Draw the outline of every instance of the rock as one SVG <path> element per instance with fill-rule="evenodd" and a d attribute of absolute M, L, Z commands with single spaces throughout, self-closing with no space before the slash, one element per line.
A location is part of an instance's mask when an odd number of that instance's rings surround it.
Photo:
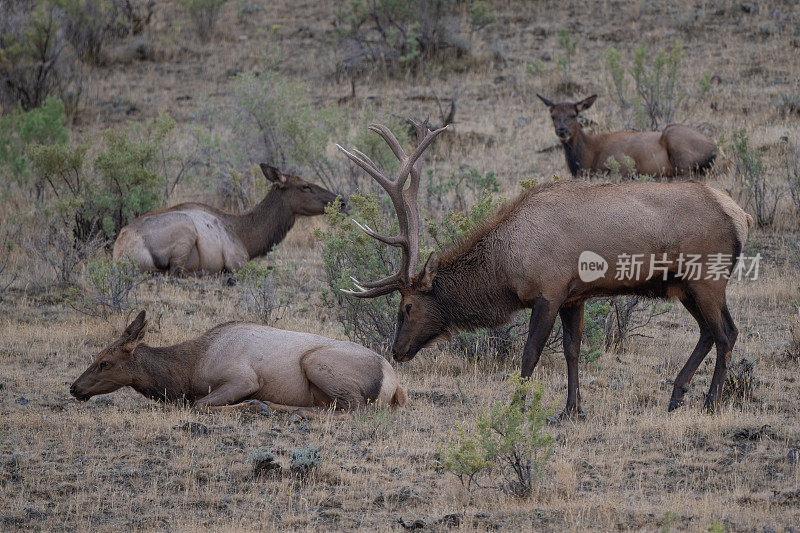
<path fill-rule="evenodd" d="M 292 474 L 301 477 L 307 476 L 312 470 L 318 466 L 320 461 L 318 448 L 314 447 L 307 447 L 290 451 L 291 457 L 290 470 Z"/>
<path fill-rule="evenodd" d="M 185 422 L 184 424 L 178 425 L 173 426 L 173 429 L 183 430 L 187 432 L 192 436 L 204 435 L 209 433 L 209 428 L 202 424 L 194 422 Z"/>
<path fill-rule="evenodd" d="M 422 529 L 426 527 L 426 523 L 421 519 L 417 519 L 409 523 L 404 522 L 403 519 L 398 519 L 398 523 L 405 529 L 410 530 Z"/>
<path fill-rule="evenodd" d="M 514 127 L 518 129 L 523 127 L 531 123 L 531 118 L 520 116 L 514 120 Z"/>
<path fill-rule="evenodd" d="M 787 459 L 791 464 L 796 465 L 800 463 L 800 449 L 796 448 L 791 448 L 787 454 Z"/>
<path fill-rule="evenodd" d="M 250 452 L 250 456 L 253 466 L 253 475 L 256 477 L 261 476 L 273 478 L 278 477 L 282 474 L 282 467 L 276 460 L 276 456 L 271 450 L 255 450 Z"/>
<path fill-rule="evenodd" d="M 551 61 L 552 59 L 552 55 L 550 52 L 546 51 L 545 51 L 541 54 L 540 58 L 542 61 L 547 62 Z"/>
<path fill-rule="evenodd" d="M 29 402 L 30 401 L 23 396 L 19 396 L 15 401 L 16 404 L 23 405 L 27 405 Z"/>
<path fill-rule="evenodd" d="M 237 282 L 235 278 L 231 277 L 227 277 L 225 281 L 226 286 L 227 286 L 231 287 L 236 286 Z"/>
<path fill-rule="evenodd" d="M 453 513 L 444 516 L 440 521 L 441 524 L 450 527 L 457 527 L 461 524 L 462 515 L 459 513 Z"/>

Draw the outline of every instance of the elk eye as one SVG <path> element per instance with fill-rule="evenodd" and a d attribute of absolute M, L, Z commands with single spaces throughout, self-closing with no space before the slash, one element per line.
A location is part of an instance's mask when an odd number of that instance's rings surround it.
<path fill-rule="evenodd" d="M 310 185 L 303 185 L 302 189 L 306 191 L 311 191 L 312 189 Z"/>
<path fill-rule="evenodd" d="M 409 314 L 412 307 L 412 304 L 407 304 L 405 310 L 406 308 L 406 313 Z"/>
<path fill-rule="evenodd" d="M 99 364 L 99 368 L 102 370 L 108 368 L 110 365 L 111 364 L 107 361 L 103 361 Z"/>

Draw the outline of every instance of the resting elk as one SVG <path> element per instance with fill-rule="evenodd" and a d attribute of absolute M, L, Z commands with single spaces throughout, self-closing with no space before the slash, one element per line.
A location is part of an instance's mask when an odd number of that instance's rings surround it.
<path fill-rule="evenodd" d="M 563 146 L 567 164 L 572 176 L 576 177 L 585 172 L 607 172 L 609 158 L 613 158 L 622 169 L 626 167 L 626 157 L 633 161 L 636 173 L 660 177 L 688 176 L 693 172 L 703 172 L 710 168 L 716 156 L 716 146 L 703 135 L 683 125 L 670 123 L 662 132 L 618 132 L 594 135 L 584 133 L 578 121 L 578 115 L 593 104 L 598 95 L 593 95 L 577 103 L 555 103 L 537 94 L 541 101 L 549 108 L 556 134 Z"/>
<path fill-rule="evenodd" d="M 144 310 L 128 326 L 120 337 L 97 355 L 95 360 L 70 387 L 70 393 L 81 401 L 128 386 L 151 399 L 170 401 L 188 401 L 197 409 L 263 408 L 263 404 L 278 411 L 319 411 L 323 409 L 353 409 L 372 401 L 395 407 L 405 405 L 407 397 L 390 364 L 378 354 L 360 345 L 305 333 L 287 331 L 250 323 L 230 322 L 217 326 L 194 339 L 170 347 L 151 347 L 142 343 L 146 327 Z"/>
<path fill-rule="evenodd" d="M 689 380 L 715 343 L 718 355 L 705 405 L 713 411 L 721 392 L 737 331 L 726 303 L 726 281 L 744 245 L 752 219 L 728 195 L 698 182 L 631 183 L 594 185 L 576 180 L 551 182 L 524 191 L 460 244 L 428 258 L 422 269 L 416 273 L 419 256 L 419 219 L 416 195 L 419 186 L 421 153 L 441 131 L 417 125 L 418 145 L 409 156 L 385 126 L 371 125 L 402 162 L 395 179 L 387 178 L 364 153 L 342 151 L 386 189 L 399 218 L 399 235 L 391 237 L 380 235 L 368 227 L 361 228 L 369 235 L 402 251 L 401 269 L 393 275 L 376 282 L 361 283 L 353 279 L 357 290 L 344 292 L 359 298 L 371 298 L 398 290 L 401 295 L 393 354 L 397 361 L 410 361 L 419 350 L 453 331 L 502 326 L 520 309 L 532 308 L 528 337 L 523 351 L 521 376 L 531 376 L 558 315 L 563 323 L 563 346 L 567 365 L 568 391 L 564 416 L 582 412 L 577 371 L 586 299 L 594 297 L 630 294 L 679 299 L 700 325 L 700 337 L 694 350 L 675 380 L 669 411 L 682 404 Z M 626 257 L 657 258 L 659 269 L 649 273 L 647 266 L 617 279 L 614 271 L 625 273 Z M 607 263 L 607 275 L 580 277 L 579 259 L 585 251 L 596 263 Z M 684 259 L 701 264 L 716 260 L 719 276 L 691 276 Z"/>
<path fill-rule="evenodd" d="M 160 271 L 175 275 L 193 274 L 214 274 L 223 271 L 235 271 L 250 259 L 267 254 L 276 244 L 282 241 L 299 216 L 323 215 L 325 206 L 336 199 L 336 195 L 323 187 L 308 182 L 299 177 L 282 173 L 277 169 L 262 163 L 260 167 L 264 175 L 274 185 L 264 199 L 249 212 L 241 214 L 231 214 L 201 203 L 184 203 L 166 209 L 148 212 L 121 229 L 114 245 L 113 256 L 116 261 L 127 257 L 136 262 L 143 271 Z"/>

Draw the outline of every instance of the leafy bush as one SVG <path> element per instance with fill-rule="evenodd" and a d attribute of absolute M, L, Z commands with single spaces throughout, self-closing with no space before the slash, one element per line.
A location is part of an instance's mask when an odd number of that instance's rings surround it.
<path fill-rule="evenodd" d="M 393 426 L 393 420 L 391 407 L 382 403 L 378 403 L 369 399 L 364 409 L 357 409 L 352 412 L 354 431 L 358 438 L 364 440 L 373 440 L 389 432 Z"/>
<path fill-rule="evenodd" d="M 792 202 L 798 222 L 800 223 L 800 148 L 787 145 L 784 156 L 784 166 L 786 174 L 786 179 Z"/>
<path fill-rule="evenodd" d="M 326 209 L 327 226 L 325 230 L 315 229 L 316 239 L 322 242 L 322 257 L 327 280 L 330 290 L 323 294 L 323 303 L 334 310 L 336 319 L 341 323 L 348 338 L 383 353 L 387 351 L 392 340 L 396 322 L 396 311 L 400 301 L 396 292 L 370 299 L 359 299 L 341 293 L 341 289 L 352 289 L 350 276 L 362 280 L 380 279 L 399 267 L 399 253 L 365 234 L 352 223 L 351 217 L 381 233 L 392 234 L 397 233 L 397 224 L 394 218 L 391 226 L 386 223 L 387 218 L 380 209 L 377 199 L 374 195 L 353 194 L 349 199 L 351 210 L 348 216 L 341 212 L 341 204 L 338 200 Z"/>
<path fill-rule="evenodd" d="M 116 26 L 117 11 L 115 3 L 110 0 L 54 0 L 55 5 L 60 6 L 62 25 L 66 38 L 80 57 L 87 62 L 97 65 L 102 63 L 102 49 L 115 30 Z"/>
<path fill-rule="evenodd" d="M 340 70 L 356 70 L 365 62 L 391 67 L 411 65 L 436 57 L 446 51 L 453 51 L 457 56 L 467 53 L 468 45 L 460 35 L 460 19 L 453 15 L 456 0 L 349 0 L 347 7 L 336 12 L 336 23 L 349 48 L 347 56 L 340 65 Z M 491 18 L 490 12 L 482 2 L 476 2 L 470 12 L 471 21 L 476 27 L 488 24 Z"/>
<path fill-rule="evenodd" d="M 577 35 L 573 37 L 567 28 L 560 29 L 558 40 L 559 45 L 563 51 L 563 55 L 561 55 L 557 58 L 557 62 L 562 74 L 562 88 L 567 88 L 569 81 L 569 76 L 571 69 L 573 56 L 576 49 L 578 40 Z"/>
<path fill-rule="evenodd" d="M 16 279 L 18 275 L 17 271 L 13 269 L 9 270 L 11 262 L 11 254 L 15 248 L 20 231 L 18 225 L 13 217 L 6 220 L 0 221 L 0 302 L 4 293 Z"/>
<path fill-rule="evenodd" d="M 734 195 L 746 210 L 750 210 L 754 213 L 756 222 L 760 227 L 772 226 L 776 216 L 778 203 L 782 192 L 780 188 L 768 181 L 760 151 L 749 147 L 749 139 L 744 130 L 735 131 L 729 146 L 734 162 L 734 189 L 728 193 Z"/>
<path fill-rule="evenodd" d="M 492 478 L 499 473 L 500 482 L 493 487 L 523 498 L 531 494 L 534 482 L 541 476 L 552 451 L 552 437 L 542 431 L 551 412 L 542 406 L 543 386 L 539 384 L 535 386 L 529 379 L 513 375 L 508 379 L 512 389 L 509 401 L 496 403 L 489 412 L 478 417 L 475 432 L 469 431 L 464 423 L 458 427 L 455 440 L 443 444 L 443 468 L 458 477 L 462 484 L 470 489 L 474 486 L 482 487 L 485 482 L 493 483 Z M 526 406 L 526 397 L 530 397 L 530 403 Z"/>
<path fill-rule="evenodd" d="M 288 308 L 288 303 L 287 299 L 279 296 L 275 283 L 279 279 L 274 270 L 253 261 L 244 264 L 235 274 L 239 288 L 241 309 L 254 320 L 268 325 L 272 325 L 283 317 Z"/>
<path fill-rule="evenodd" d="M 138 300 L 136 296 L 136 288 L 147 279 L 136 263 L 127 259 L 119 261 L 103 258 L 88 262 L 85 280 L 85 288 L 81 292 L 77 287 L 73 287 L 69 300 L 69 304 L 78 311 L 91 316 L 107 318 L 112 314 L 123 315 L 127 318 L 130 313 L 134 308 L 138 309 Z"/>
<path fill-rule="evenodd" d="M 752 400 L 755 389 L 758 383 L 758 378 L 753 374 L 756 366 L 756 361 L 746 356 L 740 356 L 731 361 L 727 370 L 723 392 L 723 399 L 726 401 L 731 401 L 737 404 Z"/>
<path fill-rule="evenodd" d="M 30 173 L 27 151 L 30 146 L 37 144 L 56 144 L 63 145 L 69 141 L 69 131 L 65 128 L 64 104 L 57 98 L 50 96 L 46 99 L 42 106 L 26 111 L 18 108 L 5 116 L 0 116 L 0 169 L 7 170 L 12 178 L 18 181 L 26 181 Z"/>
<path fill-rule="evenodd" d="M 49 96 L 58 96 L 65 104 L 70 115 L 76 110 L 82 92 L 80 67 L 61 30 L 60 11 L 56 4 L 47 0 L 37 0 L 29 2 L 0 2 L 0 103 L 13 108 L 18 106 L 27 111 L 42 105 Z"/>
<path fill-rule="evenodd" d="M 227 0 L 180 0 L 194 22 L 198 36 L 204 41 L 208 40 L 212 35 L 214 26 L 220 10 Z"/>
<path fill-rule="evenodd" d="M 34 145 L 28 151 L 34 176 L 49 185 L 49 189 L 56 198 L 56 211 L 64 224 L 73 227 L 77 238 L 86 241 L 99 234 L 112 242 L 120 229 L 134 218 L 161 205 L 167 186 L 164 173 L 167 163 L 162 157 L 161 147 L 174 128 L 174 121 L 164 114 L 157 119 L 145 125 L 142 132 L 133 126 L 121 131 L 110 129 L 103 132 L 102 143 L 88 166 L 87 161 L 89 147 L 87 143 L 75 145 Z"/>
<path fill-rule="evenodd" d="M 48 285 L 53 278 L 58 285 L 74 285 L 79 281 L 83 264 L 107 244 L 102 238 L 96 235 L 92 238 L 85 240 L 76 240 L 74 228 L 60 219 L 51 219 L 38 226 L 38 231 L 25 242 L 25 247 L 32 264 L 27 270 L 26 274 L 31 282 L 37 285 Z"/>
<path fill-rule="evenodd" d="M 617 104 L 623 111 L 632 109 L 635 126 L 642 130 L 647 129 L 658 130 L 672 122 L 681 103 L 686 96 L 686 92 L 680 87 L 678 82 L 683 54 L 681 44 L 677 42 L 670 52 L 660 51 L 649 66 L 646 62 L 649 53 L 644 45 L 637 46 L 632 64 L 627 70 L 623 64 L 621 54 L 613 47 L 608 49 L 605 55 L 605 62 L 609 77 L 610 93 Z M 633 84 L 633 92 L 629 90 L 631 80 Z"/>

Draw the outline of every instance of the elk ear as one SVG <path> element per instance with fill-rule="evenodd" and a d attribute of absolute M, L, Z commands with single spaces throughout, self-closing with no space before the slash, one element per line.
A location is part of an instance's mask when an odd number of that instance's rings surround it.
<path fill-rule="evenodd" d="M 587 109 L 592 106 L 596 99 L 597 99 L 597 95 L 595 94 L 575 104 L 577 112 L 580 112 Z"/>
<path fill-rule="evenodd" d="M 418 283 L 419 290 L 423 292 L 430 291 L 432 287 L 434 279 L 438 271 L 439 261 L 439 256 L 434 252 L 432 252 L 425 264 L 421 273 Z"/>
<path fill-rule="evenodd" d="M 542 96 L 537 93 L 537 96 L 546 106 L 551 107 L 555 106 L 557 104 L 555 104 L 549 100 Z"/>
<path fill-rule="evenodd" d="M 260 163 L 260 168 L 267 180 L 281 187 L 286 183 L 286 177 L 276 168 L 265 163 Z"/>
<path fill-rule="evenodd" d="M 132 350 L 143 338 L 146 330 L 147 322 L 145 318 L 147 313 L 143 310 L 138 315 L 127 327 L 123 335 L 126 339 L 124 343 L 125 349 Z"/>

